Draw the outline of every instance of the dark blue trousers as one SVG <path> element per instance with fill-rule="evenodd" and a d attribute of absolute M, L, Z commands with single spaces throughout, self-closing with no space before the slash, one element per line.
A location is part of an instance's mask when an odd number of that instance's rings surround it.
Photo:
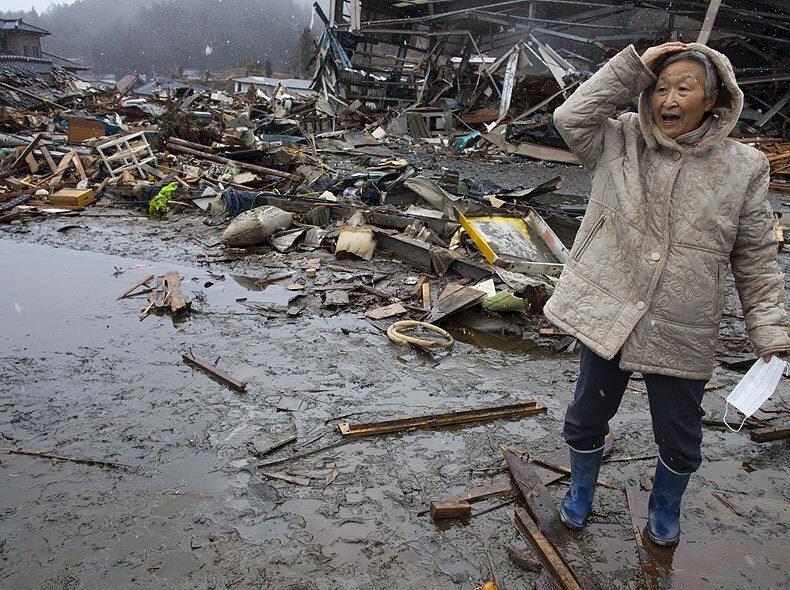
<path fill-rule="evenodd" d="M 661 459 L 668 468 L 678 473 L 690 473 L 696 471 L 701 463 L 702 418 L 705 413 L 701 406 L 706 381 L 680 378 L 655 374 L 644 374 L 652 420 L 652 428 Z M 575 390 L 574 398 L 567 409 L 564 426 L 564 437 L 567 444 L 576 451 L 591 451 L 603 447 L 609 420 L 615 416 L 632 372 L 619 369 L 620 353 L 608 362 L 585 346 L 581 346 L 580 373 Z"/>

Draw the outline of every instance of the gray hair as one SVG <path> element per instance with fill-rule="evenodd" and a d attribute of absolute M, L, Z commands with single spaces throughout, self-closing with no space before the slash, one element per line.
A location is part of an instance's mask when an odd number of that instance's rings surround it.
<path fill-rule="evenodd" d="M 672 63 L 683 60 L 688 60 L 695 61 L 704 65 L 706 73 L 705 90 L 705 99 L 711 98 L 719 86 L 719 80 L 718 73 L 716 68 L 708 56 L 701 52 L 696 50 L 690 50 L 672 55 L 665 60 L 659 68 L 659 72 Z"/>

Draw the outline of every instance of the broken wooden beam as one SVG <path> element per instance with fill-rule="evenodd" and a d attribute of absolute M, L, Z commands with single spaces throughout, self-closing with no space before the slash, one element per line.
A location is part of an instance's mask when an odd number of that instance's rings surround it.
<path fill-rule="evenodd" d="M 235 390 L 241 392 L 245 392 L 246 388 L 246 383 L 226 374 L 217 367 L 207 361 L 194 356 L 190 353 L 185 353 L 181 355 L 185 362 L 205 372 Z"/>
<path fill-rule="evenodd" d="M 513 488 L 508 476 L 497 476 L 486 484 L 468 489 L 438 502 L 431 502 L 430 507 L 431 516 L 435 520 L 444 520 L 456 518 L 467 518 L 471 516 L 471 504 L 483 500 L 502 495 L 509 495 L 513 493 Z M 419 514 L 425 514 L 425 510 Z"/>
<path fill-rule="evenodd" d="M 750 436 L 752 441 L 761 443 L 766 442 L 790 438 L 790 425 L 786 425 L 782 426 L 769 426 L 752 430 L 750 432 Z"/>
<path fill-rule="evenodd" d="M 525 510 L 518 507 L 515 511 L 515 523 L 520 533 L 538 555 L 545 569 L 551 573 L 561 590 L 582 590 L 581 586 L 573 572 L 546 535 L 540 529 Z"/>
<path fill-rule="evenodd" d="M 433 520 L 448 520 L 455 519 L 470 518 L 472 513 L 472 508 L 470 503 L 465 501 L 445 501 L 441 502 L 431 502 L 430 507 L 431 516 Z"/>
<path fill-rule="evenodd" d="M 403 418 L 353 425 L 347 422 L 339 423 L 339 430 L 343 436 L 365 436 L 386 434 L 421 428 L 433 428 L 498 419 L 520 417 L 542 413 L 546 413 L 546 408 L 537 404 L 537 400 L 524 403 L 512 404 L 494 407 Z"/>
<path fill-rule="evenodd" d="M 484 485 L 471 488 L 457 494 L 446 499 L 445 502 L 454 501 L 458 501 L 475 502 L 499 495 L 506 495 L 512 493 L 513 489 L 509 477 L 505 476 L 497 476 Z"/>
<path fill-rule="evenodd" d="M 561 521 L 558 508 L 552 496 L 531 464 L 527 461 L 528 455 L 524 458 L 514 451 L 500 444 L 501 450 L 514 481 L 524 500 L 527 511 L 537 527 L 572 574 L 577 583 L 581 583 L 586 590 L 601 588 L 592 566 L 594 562 L 592 556 L 585 552 L 581 546 Z M 550 568 L 559 566 L 554 561 L 550 564 L 544 561 L 544 565 Z M 533 542 L 536 552 L 541 550 Z M 546 544 L 541 542 L 541 547 Z"/>
<path fill-rule="evenodd" d="M 151 274 L 137 282 L 122 293 L 117 299 L 118 300 L 124 299 L 141 286 L 146 285 L 153 279 L 155 275 Z"/>
<path fill-rule="evenodd" d="M 293 174 L 279 170 L 256 165 L 234 160 L 220 156 L 193 149 L 185 146 L 176 138 L 170 137 L 166 146 L 170 150 L 194 156 L 201 159 L 234 166 L 238 168 L 261 174 L 283 178 L 298 182 L 302 180 L 298 175 Z"/>
<path fill-rule="evenodd" d="M 37 133 L 32 139 L 16 158 L 13 162 L 9 168 L 9 171 L 12 171 L 24 161 L 33 151 L 43 137 L 44 133 Z"/>

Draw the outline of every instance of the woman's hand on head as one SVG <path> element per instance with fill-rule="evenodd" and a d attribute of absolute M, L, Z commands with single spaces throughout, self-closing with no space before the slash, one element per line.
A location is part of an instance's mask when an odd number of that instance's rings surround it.
<path fill-rule="evenodd" d="M 673 54 L 682 52 L 688 50 L 688 47 L 686 43 L 678 42 L 669 42 L 664 44 L 648 48 L 641 57 L 642 61 L 647 68 L 652 70 L 666 58 Z"/>

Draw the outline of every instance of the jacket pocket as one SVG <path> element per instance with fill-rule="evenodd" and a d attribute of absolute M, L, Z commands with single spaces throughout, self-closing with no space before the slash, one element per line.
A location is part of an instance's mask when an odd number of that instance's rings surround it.
<path fill-rule="evenodd" d="M 580 260 L 583 254 L 603 226 L 606 220 L 606 216 L 601 216 L 595 224 L 589 233 L 585 238 L 578 248 L 573 259 Z"/>

